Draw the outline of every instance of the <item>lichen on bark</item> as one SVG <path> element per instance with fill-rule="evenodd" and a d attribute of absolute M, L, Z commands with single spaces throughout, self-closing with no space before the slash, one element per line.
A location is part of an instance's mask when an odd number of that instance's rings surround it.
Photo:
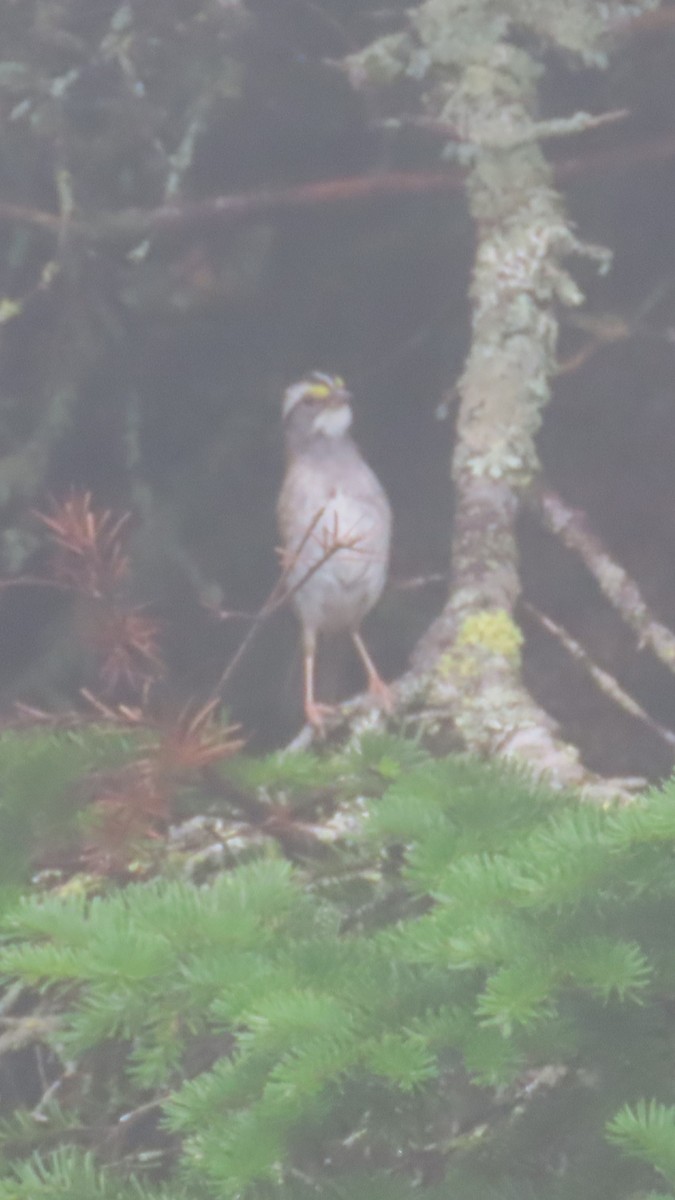
<path fill-rule="evenodd" d="M 585 778 L 575 749 L 561 741 L 549 716 L 533 700 L 522 682 L 520 654 L 506 653 L 488 635 L 481 646 L 462 642 L 462 631 L 480 617 L 513 621 L 521 589 L 515 522 L 523 498 L 540 473 L 535 440 L 550 393 L 550 381 L 555 369 L 559 308 L 581 304 L 584 298 L 568 266 L 572 256 L 588 256 L 606 266 L 609 255 L 595 247 L 583 245 L 569 219 L 541 144 L 552 126 L 539 120 L 537 82 L 542 70 L 537 47 L 575 55 L 586 65 L 604 66 L 616 30 L 638 11 L 657 6 L 653 0 L 634 5 L 577 0 L 428 0 L 410 12 L 410 31 L 371 46 L 349 60 L 352 78 L 365 82 L 375 63 L 379 77 L 404 73 L 423 81 L 426 113 L 457 131 L 462 159 L 468 165 L 466 189 L 476 237 L 471 287 L 472 341 L 459 388 L 457 436 L 451 467 L 456 503 L 452 545 L 452 580 L 445 608 L 420 641 L 402 693 L 419 695 L 420 680 L 425 680 L 427 702 L 437 721 L 443 710 L 470 749 L 519 756 L 560 783 L 580 783 Z M 576 133 L 585 120 L 579 113 L 568 121 L 567 131 Z M 555 122 L 557 135 L 566 133 L 565 118 Z"/>

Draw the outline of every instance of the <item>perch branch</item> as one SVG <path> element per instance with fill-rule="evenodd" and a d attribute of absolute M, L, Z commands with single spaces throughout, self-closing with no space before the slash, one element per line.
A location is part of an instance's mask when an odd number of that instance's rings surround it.
<path fill-rule="evenodd" d="M 575 119 L 540 123 L 536 103 L 536 63 L 492 27 L 484 0 L 455 11 L 451 37 L 435 0 L 426 0 L 414 10 L 414 38 L 404 33 L 372 44 L 350 62 L 353 80 L 367 79 L 369 70 L 386 70 L 394 77 L 424 60 L 426 114 L 457 131 L 472 150 L 465 183 L 476 237 L 472 284 L 472 343 L 460 384 L 452 474 L 455 496 L 451 586 L 445 607 L 418 643 L 409 673 L 398 684 L 399 703 L 411 709 L 421 696 L 421 723 L 437 733 L 446 728 L 471 751 L 516 760 L 560 787 L 576 786 L 597 797 L 604 785 L 580 763 L 577 749 L 563 741 L 550 715 L 531 697 L 522 679 L 522 635 L 514 617 L 521 589 L 515 522 L 524 496 L 541 472 L 535 441 L 554 375 L 559 309 L 579 305 L 583 298 L 565 263 L 573 255 L 599 260 L 603 253 L 578 241 L 554 187 L 554 169 L 544 156 L 540 138 L 574 133 Z M 476 61 L 465 61 L 464 38 L 476 44 Z M 612 794 L 629 791 L 617 782 Z"/>

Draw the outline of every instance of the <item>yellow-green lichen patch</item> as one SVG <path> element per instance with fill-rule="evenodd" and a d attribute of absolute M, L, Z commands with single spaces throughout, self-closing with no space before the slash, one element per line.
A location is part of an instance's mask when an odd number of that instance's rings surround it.
<path fill-rule="evenodd" d="M 456 648 L 476 647 L 515 660 L 519 658 L 523 640 L 522 632 L 505 609 L 485 610 L 468 615 L 460 625 L 456 643 Z"/>

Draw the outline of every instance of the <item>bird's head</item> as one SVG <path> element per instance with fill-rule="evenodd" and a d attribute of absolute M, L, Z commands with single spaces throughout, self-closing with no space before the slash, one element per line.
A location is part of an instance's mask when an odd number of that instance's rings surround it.
<path fill-rule="evenodd" d="M 345 435 L 352 422 L 351 396 L 342 378 L 314 370 L 304 378 L 288 387 L 284 393 L 282 411 L 284 426 L 287 432 L 305 438 L 317 436 L 328 438 L 339 438 Z"/>

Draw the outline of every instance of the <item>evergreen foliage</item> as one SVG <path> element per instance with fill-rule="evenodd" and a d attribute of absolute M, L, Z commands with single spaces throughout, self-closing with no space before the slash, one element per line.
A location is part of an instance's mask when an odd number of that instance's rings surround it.
<path fill-rule="evenodd" d="M 31 861 L 41 851 L 66 846 L 72 837 L 76 821 L 83 808 L 83 781 L 95 772 L 112 768 L 129 759 L 137 752 L 136 740 L 130 732 L 103 725 L 82 726 L 65 732 L 48 728 L 4 729 L 0 735 L 0 904 L 11 898 L 26 880 Z"/>
<path fill-rule="evenodd" d="M 316 763 L 309 757 L 237 765 L 238 783 L 302 810 L 312 792 L 339 794 L 354 816 L 348 841 L 330 857 L 290 864 L 272 843 L 261 843 L 257 857 L 198 886 L 179 878 L 155 879 L 96 897 L 49 893 L 23 900 L 4 919 L 3 977 L 54 1023 L 45 1034 L 48 1081 L 59 1084 L 34 1120 L 27 1100 L 1 1130 L 0 1199 L 153 1200 L 302 1200 L 322 1196 L 353 1200 L 400 1200 L 418 1189 L 430 1200 L 638 1200 L 675 1185 L 675 1106 L 673 1062 L 675 784 L 651 792 L 627 808 L 592 809 L 504 770 L 454 756 L 437 762 L 396 739 L 372 738 L 355 754 Z"/>

